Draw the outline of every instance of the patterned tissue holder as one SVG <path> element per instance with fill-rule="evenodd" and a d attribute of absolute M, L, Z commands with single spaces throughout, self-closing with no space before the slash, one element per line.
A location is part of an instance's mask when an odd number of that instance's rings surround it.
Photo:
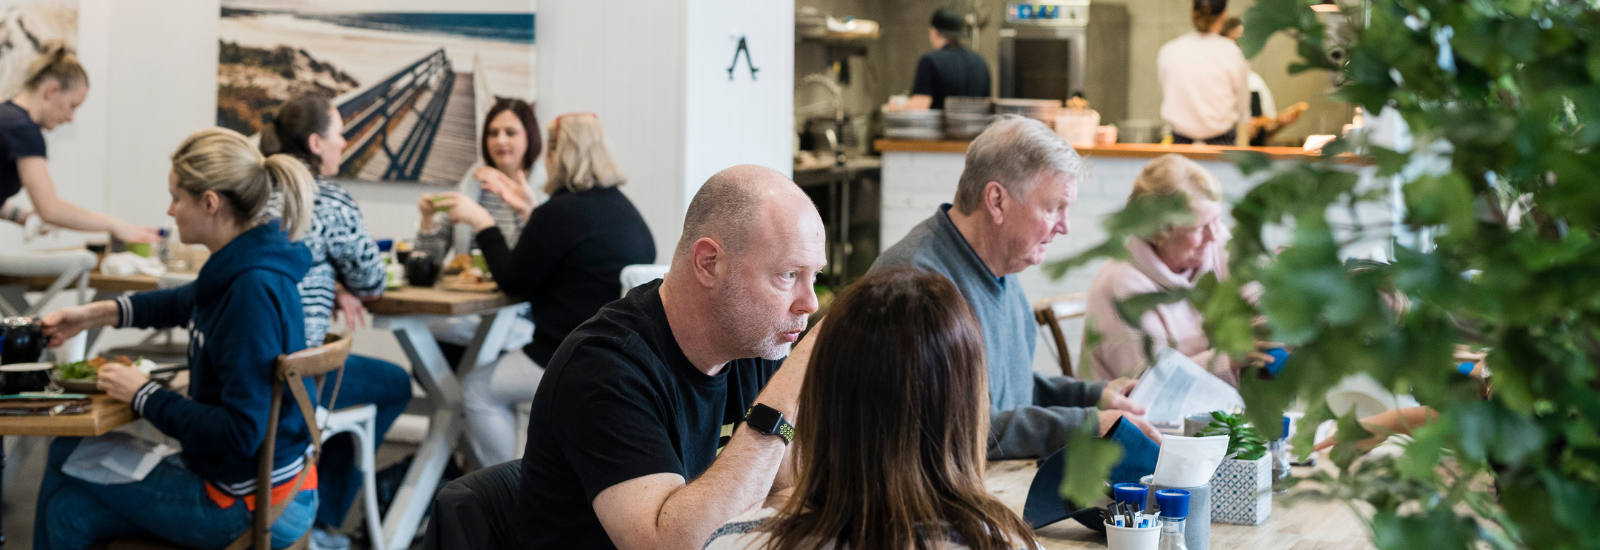
<path fill-rule="evenodd" d="M 1269 453 L 1258 459 L 1249 461 L 1230 459 L 1223 461 L 1210 482 L 1212 491 L 1211 506 L 1211 519 L 1215 522 L 1246 525 L 1259 525 L 1267 520 L 1272 510 L 1272 477 L 1271 458 Z"/>

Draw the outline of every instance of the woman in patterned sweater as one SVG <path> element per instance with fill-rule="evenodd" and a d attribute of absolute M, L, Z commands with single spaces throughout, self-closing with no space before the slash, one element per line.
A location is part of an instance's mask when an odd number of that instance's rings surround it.
<path fill-rule="evenodd" d="M 382 296 L 386 272 L 376 245 L 355 202 L 343 188 L 318 178 L 310 228 L 303 242 L 311 252 L 313 265 L 299 284 L 306 325 L 307 348 L 321 344 L 337 308 L 352 331 L 365 321 L 362 301 Z M 341 115 L 322 96 L 306 95 L 282 104 L 272 122 L 262 130 L 260 148 L 264 154 L 286 153 L 299 159 L 320 176 L 337 175 L 345 142 Z M 409 373 L 397 365 L 370 357 L 351 355 L 347 361 L 336 404 L 323 403 L 331 410 L 372 403 L 377 406 L 376 438 L 379 443 L 413 397 Z M 332 531 L 340 527 L 362 484 L 356 468 L 353 440 L 349 434 L 339 434 L 326 443 L 321 461 L 320 504 L 313 533 L 313 547 L 335 550 L 349 547 L 349 539 Z M 329 384 L 322 399 L 328 399 L 334 385 Z"/>

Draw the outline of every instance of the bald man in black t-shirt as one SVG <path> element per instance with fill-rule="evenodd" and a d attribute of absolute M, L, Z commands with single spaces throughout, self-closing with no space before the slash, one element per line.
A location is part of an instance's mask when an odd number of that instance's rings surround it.
<path fill-rule="evenodd" d="M 556 350 L 533 401 L 519 497 L 522 548 L 701 548 L 719 526 L 793 484 L 783 467 L 794 431 L 806 426 L 791 426 L 805 365 L 778 367 L 818 306 L 812 284 L 825 263 L 824 226 L 814 206 L 801 190 L 779 172 L 757 166 L 736 166 L 711 177 L 692 200 L 668 276 L 637 288 L 575 329 Z M 809 338 L 796 352 L 809 348 Z"/>

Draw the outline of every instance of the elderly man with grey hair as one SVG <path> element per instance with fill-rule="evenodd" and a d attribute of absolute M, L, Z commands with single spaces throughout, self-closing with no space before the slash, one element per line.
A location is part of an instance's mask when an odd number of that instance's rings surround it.
<path fill-rule="evenodd" d="M 1032 371 L 1037 332 L 1029 302 L 1015 274 L 1042 262 L 1051 240 L 1069 231 L 1068 208 L 1075 200 L 1082 167 L 1079 154 L 1041 122 L 1015 116 L 1002 116 L 970 144 L 953 204 L 945 204 L 877 259 L 870 271 L 910 267 L 940 273 L 956 284 L 978 318 L 985 340 L 992 412 L 988 455 L 994 459 L 1048 456 L 1063 447 L 1070 433 L 1086 423 L 1096 422 L 1102 434 L 1124 416 L 1158 442 L 1161 436 L 1148 424 L 1132 415 L 1145 412 L 1124 395 L 1131 386 L 1124 380 L 1110 385 L 1082 382 L 1066 377 L 1048 378 Z"/>

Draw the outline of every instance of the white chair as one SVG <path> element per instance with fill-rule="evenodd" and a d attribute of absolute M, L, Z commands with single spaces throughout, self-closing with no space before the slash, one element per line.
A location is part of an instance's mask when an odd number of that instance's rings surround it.
<path fill-rule="evenodd" d="M 620 280 L 622 287 L 622 293 L 624 297 L 628 291 L 634 288 L 665 276 L 669 269 L 670 265 L 636 264 L 623 267 L 620 276 Z"/>
<path fill-rule="evenodd" d="M 324 442 L 336 434 L 349 433 L 355 438 L 355 445 L 359 457 L 358 468 L 362 475 L 362 499 L 369 539 L 373 548 L 385 548 L 389 546 L 383 537 L 382 527 L 383 519 L 380 515 L 375 477 L 375 455 L 378 444 L 375 431 L 376 405 L 366 404 L 342 409 L 331 412 L 321 406 L 317 410 L 317 416 L 322 428 L 322 438 Z"/>

